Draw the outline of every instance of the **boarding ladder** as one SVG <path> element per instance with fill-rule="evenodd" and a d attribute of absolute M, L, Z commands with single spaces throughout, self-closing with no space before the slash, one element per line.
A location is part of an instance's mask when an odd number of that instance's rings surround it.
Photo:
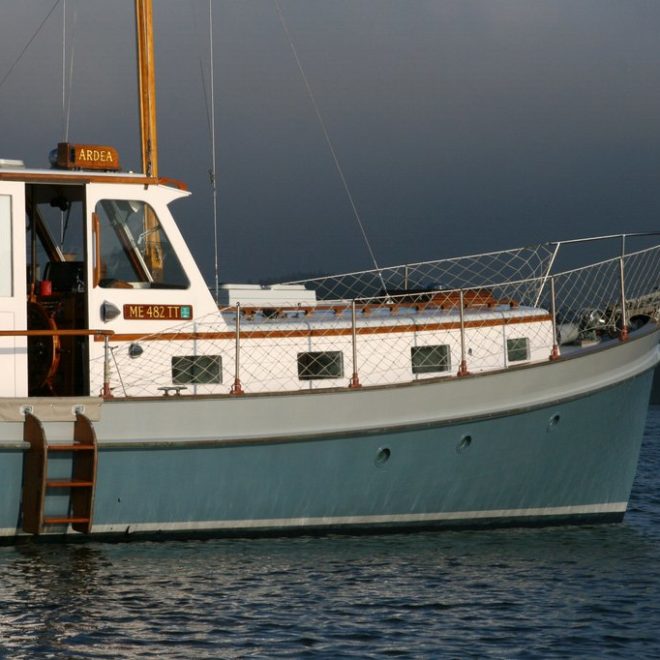
<path fill-rule="evenodd" d="M 39 534 L 49 525 L 70 525 L 74 531 L 86 533 L 91 532 L 97 465 L 97 444 L 96 435 L 92 422 L 83 414 L 77 413 L 73 428 L 73 444 L 48 443 L 42 422 L 31 413 L 26 413 L 24 425 L 24 439 L 30 446 L 26 453 L 24 463 L 22 508 L 23 520 L 23 530 L 28 533 Z M 53 506 L 64 509 L 63 513 L 51 512 Z"/>

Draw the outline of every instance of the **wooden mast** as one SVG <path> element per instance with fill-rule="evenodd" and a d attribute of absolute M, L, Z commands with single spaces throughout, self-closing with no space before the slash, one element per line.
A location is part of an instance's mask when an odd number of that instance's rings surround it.
<path fill-rule="evenodd" d="M 135 0 L 136 26 L 137 38 L 138 75 L 142 164 L 143 172 L 148 176 L 158 177 L 158 152 L 156 122 L 156 104 L 153 26 L 153 17 L 152 0 Z"/>
<path fill-rule="evenodd" d="M 153 26 L 153 13 L 152 0 L 135 0 L 137 43 L 139 101 L 142 166 L 144 174 L 149 177 L 158 178 L 158 153 L 156 111 L 155 64 L 154 53 Z M 155 281 L 162 281 L 163 273 L 163 261 L 159 223 L 151 207 L 147 206 L 144 211 L 145 261 Z"/>

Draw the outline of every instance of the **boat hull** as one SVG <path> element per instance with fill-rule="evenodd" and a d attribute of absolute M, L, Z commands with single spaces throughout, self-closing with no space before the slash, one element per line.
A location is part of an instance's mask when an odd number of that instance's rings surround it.
<path fill-rule="evenodd" d="M 416 527 L 449 527 L 619 520 L 624 516 L 636 470 L 657 353 L 657 333 L 648 331 L 633 340 L 572 359 L 485 375 L 405 386 L 297 395 L 153 399 L 105 402 L 94 412 L 99 450 L 92 535 L 225 534 L 282 533 Z M 7 438 L 0 453 L 3 494 L 0 529 L 6 540 L 21 535 L 20 485 L 24 446 Z M 55 439 L 66 438 L 68 421 L 44 421 L 45 432 Z M 73 533 L 58 525 L 46 528 L 43 536 Z M 13 423 L 4 422 L 1 431 L 6 434 Z"/>

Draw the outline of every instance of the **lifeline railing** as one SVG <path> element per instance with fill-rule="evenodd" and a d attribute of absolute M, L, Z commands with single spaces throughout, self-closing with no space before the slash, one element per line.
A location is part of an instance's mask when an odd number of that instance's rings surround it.
<path fill-rule="evenodd" d="M 18 329 L 6 330 L 0 330 L 0 338 L 5 337 L 24 337 L 28 338 L 43 337 L 49 337 L 53 339 L 53 343 L 52 352 L 54 361 L 59 347 L 56 342 L 62 337 L 89 337 L 96 336 L 103 337 L 104 343 L 103 376 L 103 384 L 100 395 L 107 398 L 111 396 L 110 377 L 110 363 L 111 351 L 108 339 L 116 333 L 112 330 L 82 329 L 65 329 L 57 328 L 55 329 L 38 329 L 22 330 Z"/>
<path fill-rule="evenodd" d="M 487 255 L 487 275 L 481 280 L 474 273 L 464 287 L 398 290 L 341 300 L 322 299 L 314 304 L 293 304 L 274 307 L 240 305 L 135 341 L 144 349 L 137 360 L 118 345 L 111 346 L 112 363 L 104 356 L 104 365 L 114 367 L 125 396 L 155 395 L 174 387 L 185 394 L 229 392 L 233 395 L 342 386 L 356 387 L 404 382 L 428 377 L 467 374 L 526 362 L 558 359 L 562 345 L 579 345 L 605 338 L 626 339 L 629 329 L 650 318 L 658 321 L 660 306 L 660 245 L 555 273 L 550 273 L 564 242 L 543 250 L 545 261 L 534 258 L 534 277 L 494 280 L 494 271 L 515 271 L 521 262 L 520 251 L 509 251 L 514 263 L 507 267 L 502 256 Z M 624 245 L 630 235 L 618 236 Z M 528 248 L 528 255 L 542 252 Z M 467 258 L 476 266 L 475 257 Z"/>

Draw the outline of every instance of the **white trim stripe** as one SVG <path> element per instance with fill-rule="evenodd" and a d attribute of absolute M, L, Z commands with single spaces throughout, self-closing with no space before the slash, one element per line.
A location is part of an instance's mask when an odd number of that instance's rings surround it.
<path fill-rule="evenodd" d="M 283 531 L 311 527 L 317 528 L 334 526 L 373 525 L 436 522 L 467 522 L 475 520 L 511 518 L 509 519 L 557 516 L 573 516 L 618 513 L 625 513 L 627 506 L 627 501 L 610 503 L 517 509 L 506 509 L 460 512 L 381 515 L 365 516 L 343 516 L 233 520 L 185 522 L 140 523 L 95 524 L 92 533 L 120 533 L 195 531 L 269 529 L 278 529 Z"/>

